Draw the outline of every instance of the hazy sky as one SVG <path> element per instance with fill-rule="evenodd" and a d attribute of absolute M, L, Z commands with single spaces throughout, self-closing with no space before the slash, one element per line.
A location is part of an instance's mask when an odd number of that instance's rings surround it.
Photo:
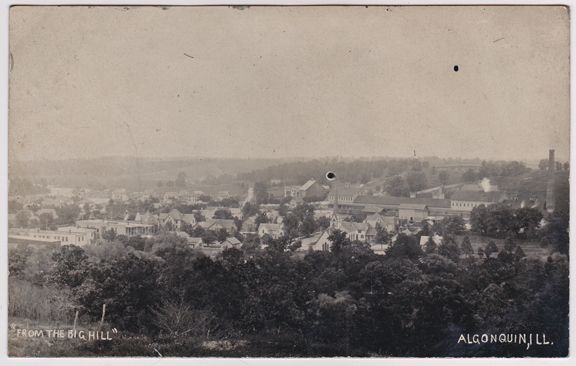
<path fill-rule="evenodd" d="M 165 10 L 158 7 L 13 7 L 10 12 L 12 68 L 10 75 L 10 160 L 82 158 L 116 155 L 151 157 L 239 157 L 410 156 L 414 148 L 419 156 L 476 157 L 491 159 L 546 159 L 548 148 L 556 148 L 558 158 L 565 160 L 569 154 L 569 11 L 562 7 L 485 7 L 253 7 L 243 10 L 221 7 L 176 7 Z"/>

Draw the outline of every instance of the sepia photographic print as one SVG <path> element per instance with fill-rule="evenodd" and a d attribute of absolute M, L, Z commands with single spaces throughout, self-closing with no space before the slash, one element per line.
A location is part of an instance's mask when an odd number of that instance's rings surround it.
<path fill-rule="evenodd" d="M 9 8 L 8 188 L 6 250 L 8 258 L 8 312 L 7 337 L 9 357 L 66 357 L 307 358 L 332 357 L 384 358 L 397 357 L 568 357 L 569 349 L 570 22 L 568 6 L 35 6 L 17 5 Z"/>

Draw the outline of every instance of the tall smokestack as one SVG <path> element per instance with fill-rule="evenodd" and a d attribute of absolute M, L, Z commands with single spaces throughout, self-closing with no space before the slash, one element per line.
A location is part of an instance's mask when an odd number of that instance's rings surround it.
<path fill-rule="evenodd" d="M 546 195 L 545 207 L 548 212 L 553 213 L 555 206 L 554 188 L 555 178 L 555 166 L 556 168 L 555 159 L 555 152 L 554 148 L 549 150 L 548 173 Z"/>

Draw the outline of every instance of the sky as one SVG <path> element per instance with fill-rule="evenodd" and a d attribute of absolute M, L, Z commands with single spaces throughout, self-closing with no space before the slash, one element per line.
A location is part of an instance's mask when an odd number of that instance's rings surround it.
<path fill-rule="evenodd" d="M 176 157 L 227 157 L 244 158 L 412 156 L 414 149 L 418 156 L 532 160 L 547 158 L 548 149 L 555 149 L 558 160 L 569 159 L 569 17 L 567 8 L 558 6 L 528 7 L 252 7 L 242 10 L 229 7 L 16 7 L 10 8 L 9 161 L 124 156 L 165 158 Z"/>

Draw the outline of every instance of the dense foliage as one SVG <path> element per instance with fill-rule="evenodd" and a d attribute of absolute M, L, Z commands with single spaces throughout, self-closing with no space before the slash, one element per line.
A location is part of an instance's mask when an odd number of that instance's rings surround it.
<path fill-rule="evenodd" d="M 337 230 L 330 236 L 333 243 L 330 252 L 311 252 L 301 257 L 282 246 L 271 245 L 267 250 L 243 251 L 229 248 L 218 259 L 211 259 L 188 247 L 184 241 L 174 236 L 164 236 L 147 240 L 139 249 L 117 242 L 85 247 L 63 246 L 48 253 L 47 249 L 35 250 L 34 256 L 43 258 L 41 268 L 32 268 L 27 260 L 32 254 L 30 248 L 10 251 L 10 281 L 23 281 L 45 289 L 56 288 L 70 294 L 70 309 L 79 309 L 83 317 L 95 322 L 100 319 L 103 304 L 107 305 L 106 321 L 126 334 L 138 335 L 107 346 L 95 345 L 101 353 L 112 355 L 153 355 L 148 343 L 165 356 L 247 355 L 260 356 L 465 356 L 527 356 L 560 356 L 566 354 L 568 338 L 568 261 L 566 256 L 554 254 L 546 260 L 525 257 L 510 244 L 497 255 L 479 257 L 472 253 L 467 236 L 460 243 L 453 239 L 424 252 L 412 236 L 400 235 L 385 256 L 375 255 L 366 244 L 349 240 Z M 527 352 L 525 345 L 457 344 L 460 334 L 473 333 L 498 334 L 511 332 L 544 333 L 555 342 L 550 346 L 532 346 Z M 207 350 L 200 345 L 212 340 L 247 342 L 235 351 Z"/>

